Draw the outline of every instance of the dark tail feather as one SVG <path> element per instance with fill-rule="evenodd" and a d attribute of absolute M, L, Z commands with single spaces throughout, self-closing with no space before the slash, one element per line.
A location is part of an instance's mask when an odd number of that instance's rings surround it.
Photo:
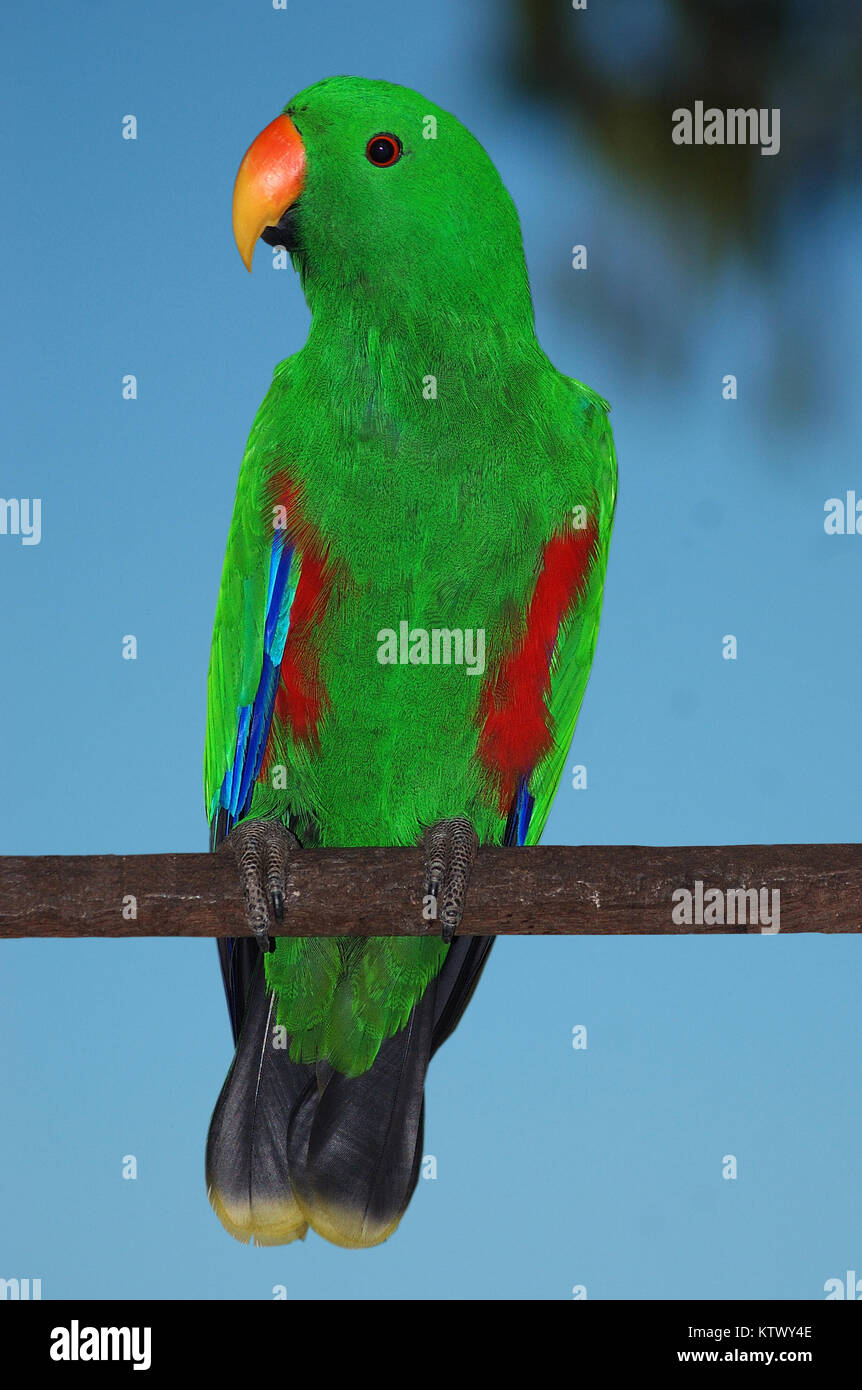
<path fill-rule="evenodd" d="M 320 1234 L 337 1245 L 362 1248 L 380 1243 L 396 1228 L 415 1186 L 421 1152 L 424 1080 L 430 1055 L 433 1020 L 433 984 L 413 1011 L 404 1029 L 384 1042 L 370 1070 L 352 1079 L 328 1069 L 321 1095 L 309 1097 L 294 1113 L 288 1135 L 289 1164 L 294 1191 L 308 1222 Z"/>
<path fill-rule="evenodd" d="M 287 1243 L 305 1235 L 308 1225 L 335 1244 L 356 1248 L 379 1244 L 396 1228 L 416 1187 L 422 1155 L 425 1077 L 431 1056 L 451 1034 L 468 1004 L 494 939 L 459 937 L 451 945 L 442 969 L 413 1010 L 404 1029 L 384 1042 L 370 1070 L 350 1079 L 324 1064 L 292 1064 L 286 1048 L 274 1046 L 275 1003 L 266 989 L 263 961 L 255 941 L 237 939 L 219 946 L 237 1051 L 212 1117 L 207 1146 L 206 1172 L 209 1198 L 224 1227 L 237 1239 L 262 1245 Z"/>
<path fill-rule="evenodd" d="M 495 937 L 457 937 L 451 945 L 437 980 L 433 1037 L 432 1042 L 432 1055 L 453 1032 L 471 999 L 494 942 Z"/>
<path fill-rule="evenodd" d="M 235 1045 L 238 1040 L 250 987 L 261 957 L 261 953 L 255 941 L 243 938 L 219 938 L 217 943 L 219 959 Z"/>
<path fill-rule="evenodd" d="M 240 951 L 232 957 L 242 1002 L 236 1054 L 213 1113 L 207 1142 L 206 1171 L 208 1195 L 215 1211 L 230 1234 L 246 1244 L 251 1239 L 258 1245 L 283 1244 L 304 1236 L 308 1225 L 293 1195 L 287 1163 L 286 1136 L 290 1114 L 306 1091 L 315 1092 L 314 1067 L 290 1062 L 286 1048 L 274 1047 L 275 1003 L 265 986 L 263 960 L 255 941 L 237 940 L 231 944 Z"/>
<path fill-rule="evenodd" d="M 309 1224 L 321 1235 L 339 1246 L 362 1248 L 379 1244 L 394 1231 L 405 1211 L 417 1183 L 422 1154 L 425 1079 L 430 1057 L 452 1032 L 468 1002 L 492 944 L 492 938 L 456 938 L 437 979 L 430 984 L 402 1030 L 384 1042 L 370 1070 L 352 1079 L 335 1072 L 325 1064 L 317 1067 L 317 1086 L 307 1091 L 294 1109 L 288 1134 L 288 1161 L 294 1194 Z"/>

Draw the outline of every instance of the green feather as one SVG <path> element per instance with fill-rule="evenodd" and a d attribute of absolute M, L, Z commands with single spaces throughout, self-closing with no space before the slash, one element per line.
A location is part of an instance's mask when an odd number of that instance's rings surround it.
<path fill-rule="evenodd" d="M 307 89 L 286 108 L 305 142 L 308 174 L 295 216 L 302 251 L 292 253 L 313 315 L 306 347 L 280 365 L 255 421 L 242 465 L 217 611 L 210 669 L 205 781 L 210 815 L 234 753 L 238 709 L 252 701 L 260 677 L 272 531 L 272 487 L 286 473 L 301 492 L 303 517 L 325 544 L 336 587 L 313 636 L 327 703 L 313 747 L 275 723 L 270 738 L 271 761 L 288 769 L 287 788 L 258 781 L 249 814 L 289 820 L 305 844 L 327 846 L 413 845 L 435 820 L 466 814 L 484 843 L 501 844 L 507 821 L 477 755 L 482 678 L 457 665 L 380 664 L 380 631 L 399 627 L 483 629 L 489 670 L 522 629 L 543 548 L 582 504 L 599 527 L 594 561 L 578 609 L 563 625 L 554 651 L 547 708 L 554 742 L 529 779 L 535 802 L 527 843 L 538 841 L 564 766 L 595 648 L 616 487 L 616 467 L 605 401 L 552 366 L 537 343 L 517 213 L 483 147 L 448 113 L 406 88 L 339 77 Z M 446 954 L 438 939 L 281 940 L 266 966 L 295 1060 L 326 1059 L 350 1076 L 370 1067 L 382 1040 L 401 1028 Z M 399 135 L 404 155 L 392 168 L 378 169 L 364 157 L 367 141 L 381 130 Z M 296 592 L 296 563 L 285 602 Z"/>

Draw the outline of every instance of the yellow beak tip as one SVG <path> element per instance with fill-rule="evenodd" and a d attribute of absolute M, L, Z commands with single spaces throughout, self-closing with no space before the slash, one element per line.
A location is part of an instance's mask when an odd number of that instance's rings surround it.
<path fill-rule="evenodd" d="M 251 273 L 255 247 L 258 239 L 267 226 L 277 226 L 282 215 L 296 200 L 303 186 L 305 174 L 305 152 L 300 135 L 288 117 L 282 114 L 263 130 L 246 152 L 236 178 L 233 201 L 233 226 L 236 246 L 247 269 Z"/>

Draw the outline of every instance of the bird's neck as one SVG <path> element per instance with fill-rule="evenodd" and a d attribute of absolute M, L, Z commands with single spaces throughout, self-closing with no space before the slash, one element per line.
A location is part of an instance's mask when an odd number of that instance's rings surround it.
<path fill-rule="evenodd" d="M 356 296 L 332 305 L 319 298 L 312 304 L 312 324 L 304 353 L 307 361 L 314 359 L 332 383 L 332 389 L 350 391 L 352 387 L 380 389 L 393 399 L 444 390 L 450 400 L 476 391 L 478 383 L 518 370 L 518 364 L 542 354 L 535 333 L 529 296 L 520 313 L 495 312 L 472 305 L 469 313 L 446 312 L 433 305 L 416 305 L 413 312 L 405 313 L 396 305 L 376 303 L 367 297 Z"/>
<path fill-rule="evenodd" d="M 385 257 L 360 265 L 305 254 L 293 257 L 313 319 L 308 347 L 336 359 L 386 364 L 398 359 L 406 369 L 434 373 L 434 361 L 460 361 L 465 372 L 481 371 L 535 350 L 536 344 L 532 303 L 520 237 L 510 230 L 510 235 L 462 248 L 431 240 L 411 257 L 403 253 L 388 262 Z"/>

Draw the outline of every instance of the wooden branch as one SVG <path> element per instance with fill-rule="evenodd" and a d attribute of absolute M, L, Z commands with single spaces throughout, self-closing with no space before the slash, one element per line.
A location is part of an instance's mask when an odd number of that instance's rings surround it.
<path fill-rule="evenodd" d="M 781 933 L 862 931 L 862 845 L 824 845 L 668 847 L 609 846 L 587 847 L 482 848 L 473 874 L 463 926 L 465 934 L 540 935 L 775 932 L 775 907 Z M 228 852 L 126 856 L 49 856 L 0 858 L 0 937 L 179 937 L 247 935 L 234 861 Z M 420 849 L 301 850 L 295 857 L 288 886 L 285 921 L 276 934 L 300 936 L 437 934 L 436 924 L 422 918 L 423 861 Z M 691 893 L 691 915 L 686 922 L 678 889 Z M 740 921 L 742 903 L 734 890 L 755 890 Z M 721 914 L 709 908 L 720 897 Z"/>

